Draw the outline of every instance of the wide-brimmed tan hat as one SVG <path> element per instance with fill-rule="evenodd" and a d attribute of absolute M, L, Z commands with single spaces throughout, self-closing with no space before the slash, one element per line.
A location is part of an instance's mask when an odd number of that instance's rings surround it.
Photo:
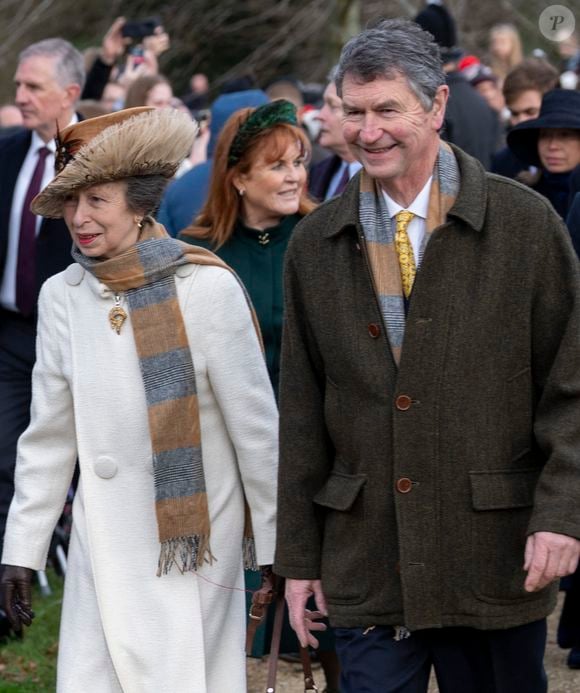
<path fill-rule="evenodd" d="M 185 157 L 189 155 L 197 132 L 197 124 L 185 113 L 170 109 L 155 109 L 147 107 L 128 109 L 82 121 L 68 127 L 57 135 L 56 169 L 57 175 L 49 185 L 35 197 L 31 204 L 32 212 L 45 217 L 62 218 L 64 200 L 72 191 L 92 185 L 119 180 L 134 176 L 159 175 L 171 178 Z"/>

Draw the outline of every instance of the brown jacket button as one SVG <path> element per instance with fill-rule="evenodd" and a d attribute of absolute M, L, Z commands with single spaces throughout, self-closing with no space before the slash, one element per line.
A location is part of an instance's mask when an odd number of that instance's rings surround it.
<path fill-rule="evenodd" d="M 370 323 L 368 326 L 368 332 L 370 336 L 374 339 L 378 338 L 380 335 L 380 326 L 376 323 Z"/>
<path fill-rule="evenodd" d="M 409 493 L 412 489 L 412 480 L 406 477 L 404 477 L 397 480 L 396 484 L 396 488 L 398 492 L 404 494 Z"/>
<path fill-rule="evenodd" d="M 400 411 L 406 411 L 410 409 L 412 404 L 411 397 L 403 394 L 398 396 L 395 401 L 396 408 Z"/>

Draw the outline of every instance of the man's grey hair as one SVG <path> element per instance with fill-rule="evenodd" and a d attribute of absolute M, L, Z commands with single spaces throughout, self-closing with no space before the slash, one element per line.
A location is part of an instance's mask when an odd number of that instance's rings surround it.
<path fill-rule="evenodd" d="M 55 76 L 60 86 L 64 88 L 72 84 L 78 84 L 82 92 L 84 86 L 86 77 L 83 56 L 72 44 L 65 40 L 60 38 L 49 38 L 32 44 L 22 51 L 19 56 L 19 64 L 32 57 L 51 57 L 55 58 Z"/>
<path fill-rule="evenodd" d="M 336 78 L 338 74 L 339 66 L 338 64 L 335 64 L 329 71 L 327 75 L 327 83 L 334 82 L 336 82 Z"/>
<path fill-rule="evenodd" d="M 335 80 L 338 95 L 342 97 L 342 86 L 345 75 L 349 74 L 356 82 L 366 83 L 378 78 L 394 79 L 398 74 L 404 77 L 426 111 L 431 110 L 438 87 L 446 83 L 439 48 L 430 34 L 411 21 L 402 19 L 383 20 L 376 26 L 362 32 L 348 41 L 342 50 Z"/>

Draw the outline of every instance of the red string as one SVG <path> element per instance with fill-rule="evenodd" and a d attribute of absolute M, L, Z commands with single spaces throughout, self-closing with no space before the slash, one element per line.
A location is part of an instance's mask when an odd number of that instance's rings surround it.
<path fill-rule="evenodd" d="M 236 591 L 245 593 L 253 595 L 257 590 L 252 590 L 241 588 L 227 586 L 217 583 L 202 575 L 196 572 L 195 575 L 208 583 L 226 590 L 231 591 Z"/>

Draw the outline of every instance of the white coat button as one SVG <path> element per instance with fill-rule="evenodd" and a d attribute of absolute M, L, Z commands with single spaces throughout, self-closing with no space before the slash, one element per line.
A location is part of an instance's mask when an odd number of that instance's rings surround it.
<path fill-rule="evenodd" d="M 83 279 L 85 271 L 83 267 L 79 263 L 75 263 L 68 266 L 65 271 L 65 280 L 69 285 L 74 286 L 80 284 Z"/>
<path fill-rule="evenodd" d="M 109 479 L 115 476 L 117 472 L 118 467 L 116 463 L 113 458 L 106 456 L 99 456 L 94 464 L 94 470 L 97 476 L 104 479 Z"/>
<path fill-rule="evenodd" d="M 181 265 L 176 268 L 175 273 L 178 276 L 183 278 L 189 276 L 194 270 L 196 266 L 192 263 L 186 263 L 188 264 Z"/>
<path fill-rule="evenodd" d="M 98 290 L 100 297 L 108 300 L 112 298 L 114 298 L 114 294 L 112 290 L 106 285 L 102 283 L 98 283 Z"/>

